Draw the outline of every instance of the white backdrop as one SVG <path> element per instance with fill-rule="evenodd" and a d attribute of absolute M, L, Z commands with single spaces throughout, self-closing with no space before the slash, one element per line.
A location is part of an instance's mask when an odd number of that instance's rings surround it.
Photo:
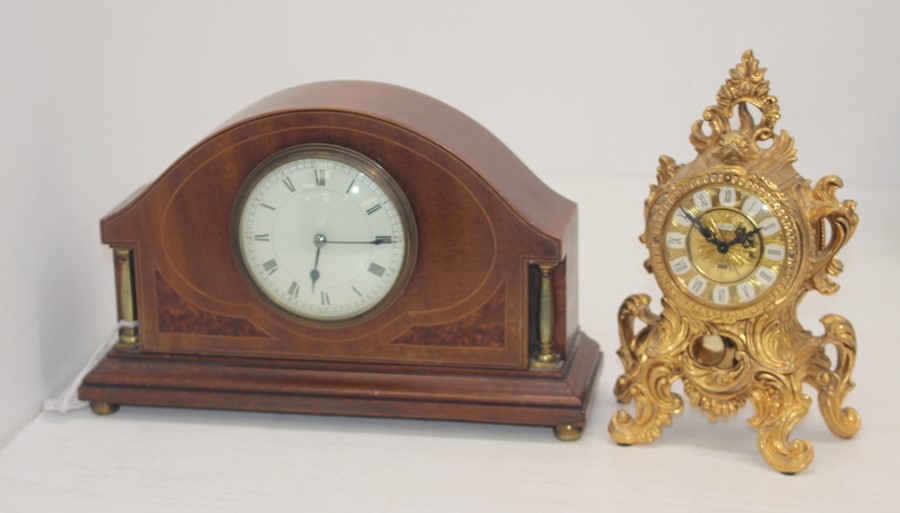
<path fill-rule="evenodd" d="M 797 138 L 800 172 L 812 178 L 839 172 L 848 184 L 843 197 L 853 197 L 854 185 L 900 185 L 893 152 L 900 137 L 900 109 L 896 97 L 900 66 L 900 3 L 892 1 L 646 1 L 614 2 L 478 1 L 424 2 L 420 0 L 346 1 L 0 1 L 0 219 L 3 224 L 0 263 L 0 448 L 38 412 L 43 397 L 58 392 L 76 373 L 115 322 L 112 255 L 99 241 L 98 220 L 138 186 L 152 180 L 182 153 L 235 112 L 264 95 L 296 84 L 329 79 L 368 79 L 398 84 L 429 94 L 465 112 L 499 136 L 552 188 L 577 192 L 579 177 L 598 174 L 654 179 L 657 155 L 667 152 L 681 162 L 693 158 L 688 132 L 746 48 L 755 49 L 783 109 L 779 126 Z M 615 344 L 614 305 L 608 313 L 580 312 L 582 323 L 611 356 Z M 631 268 L 610 270 L 627 286 L 607 289 L 612 306 L 628 293 L 653 287 L 636 262 Z M 582 238 L 603 232 L 602 219 L 593 216 L 608 190 L 580 197 Z M 621 217 L 634 227 L 635 238 L 609 244 L 637 246 L 643 192 Z M 581 263 L 603 261 L 599 255 L 582 255 Z M 602 280 L 602 275 L 582 272 L 582 280 Z"/>

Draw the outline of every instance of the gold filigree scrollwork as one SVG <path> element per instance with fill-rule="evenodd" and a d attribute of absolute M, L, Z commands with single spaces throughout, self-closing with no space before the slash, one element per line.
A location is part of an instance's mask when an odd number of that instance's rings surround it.
<path fill-rule="evenodd" d="M 660 315 L 650 312 L 648 295 L 629 296 L 619 310 L 620 357 L 625 371 L 617 380 L 614 392 L 620 403 L 634 402 L 634 416 L 621 409 L 610 419 L 609 432 L 614 441 L 624 445 L 652 442 L 683 408 L 682 398 L 671 390 L 674 382 L 682 379 L 686 397 L 711 420 L 730 417 L 749 401 L 756 411 L 748 423 L 757 430 L 758 451 L 772 467 L 788 475 L 804 470 L 814 458 L 813 446 L 806 440 L 790 440 L 791 431 L 808 412 L 813 400 L 802 389 L 807 384 L 817 391 L 819 408 L 831 432 L 845 439 L 857 434 L 861 423 L 857 411 L 842 404 L 854 386 L 851 377 L 856 355 L 856 337 L 851 323 L 836 314 L 823 317 L 824 334 L 818 338 L 803 328 L 797 317 L 797 305 L 809 289 L 830 295 L 839 288 L 831 278 L 843 270 L 836 255 L 858 227 L 855 201 L 838 201 L 835 191 L 843 185 L 840 178 L 828 175 L 812 187 L 790 166 L 797 159 L 793 139 L 785 132 L 773 132 L 781 113 L 753 53 L 748 50 L 719 91 L 716 105 L 708 108 L 692 128 L 691 140 L 699 154 L 694 162 L 682 166 L 667 156 L 660 157 L 657 178 L 643 210 L 647 227 L 641 238 L 651 252 L 644 266 L 655 274 L 664 292 Z M 717 180 L 749 188 L 760 197 L 771 197 L 772 209 L 787 242 L 774 253 L 780 264 L 781 280 L 765 294 L 749 298 L 744 308 L 718 308 L 703 304 L 672 281 L 665 251 L 667 227 L 673 224 L 673 210 L 689 193 Z M 750 114 L 750 104 L 763 113 L 758 124 Z M 736 111 L 740 126 L 733 128 L 731 118 Z M 770 148 L 761 149 L 758 142 L 772 140 Z M 836 353 L 833 363 L 826 349 L 833 349 Z M 637 320 L 646 324 L 637 332 L 635 326 Z M 673 237 L 672 247 L 684 243 Z"/>
<path fill-rule="evenodd" d="M 730 76 L 719 90 L 717 94 L 717 106 L 721 112 L 730 114 L 733 107 L 741 103 L 751 103 L 761 110 L 763 115 L 759 129 L 767 132 L 759 140 L 764 140 L 772 137 L 775 124 L 780 118 L 780 113 L 776 98 L 769 94 L 770 89 L 769 81 L 765 79 L 766 68 L 759 67 L 759 62 L 754 56 L 752 50 L 746 50 L 742 56 L 741 62 L 730 71 Z"/>
<path fill-rule="evenodd" d="M 655 315 L 649 309 L 649 295 L 637 294 L 626 299 L 619 311 L 619 328 L 622 345 L 618 353 L 626 372 L 617 379 L 614 392 L 619 403 L 635 402 L 635 416 L 621 409 L 610 420 L 609 431 L 614 441 L 623 445 L 653 442 L 683 409 L 683 400 L 670 389 L 676 380 L 681 379 L 691 404 L 705 412 L 711 421 L 732 416 L 749 400 L 755 408 L 755 415 L 747 422 L 758 431 L 758 447 L 765 460 L 778 471 L 791 475 L 804 470 L 814 458 L 813 446 L 805 440 L 789 440 L 791 431 L 808 412 L 812 400 L 802 389 L 804 382 L 817 389 L 819 408 L 834 435 L 847 438 L 857 434 L 861 419 L 854 408 L 843 407 L 843 401 L 855 385 L 850 378 L 856 354 L 855 332 L 849 322 L 836 314 L 824 317 L 825 335 L 813 337 L 796 322 L 795 305 L 788 305 L 775 315 L 755 318 L 726 327 L 697 322 L 682 313 L 664 298 L 662 315 Z M 688 343 L 717 328 L 733 346 L 726 353 L 726 357 L 711 363 L 700 362 Z M 833 364 L 824 350 L 830 344 L 838 351 Z M 636 332 L 635 323 L 639 320 L 647 325 Z"/>
<path fill-rule="evenodd" d="M 659 165 L 657 169 L 657 184 L 650 186 L 650 195 L 645 202 L 644 217 L 646 222 L 650 215 L 650 208 L 657 202 L 659 193 L 662 191 L 661 187 L 668 183 L 675 175 L 682 166 L 678 165 L 673 158 L 664 155 L 659 157 Z"/>
<path fill-rule="evenodd" d="M 769 371 L 783 374 L 793 372 L 796 368 L 794 361 L 796 357 L 795 352 L 796 339 L 795 334 L 803 331 L 799 324 L 795 321 L 794 306 L 785 305 L 785 309 L 774 315 L 749 319 L 744 325 L 747 333 L 748 350 L 761 365 Z"/>
<path fill-rule="evenodd" d="M 765 78 L 765 68 L 759 67 L 759 61 L 755 59 L 751 50 L 747 50 L 742 57 L 742 61 L 730 71 L 730 77 L 720 89 L 717 95 L 717 105 L 709 107 L 704 111 L 703 118 L 693 124 L 690 140 L 697 151 L 701 153 L 711 149 L 712 156 L 725 163 L 735 164 L 758 158 L 766 152 L 757 145 L 760 142 L 775 138 L 774 126 L 780 118 L 780 109 L 776 97 L 769 94 L 769 82 Z M 792 139 L 783 131 L 774 144 L 779 152 L 792 152 Z M 747 104 L 755 106 L 761 113 L 760 123 L 756 123 L 748 110 Z M 736 107 L 738 112 L 739 128 L 732 131 L 731 120 Z M 704 133 L 704 123 L 709 129 L 709 134 Z"/>
<path fill-rule="evenodd" d="M 648 349 L 657 354 L 660 348 L 658 344 L 660 327 L 668 325 L 666 321 L 658 317 L 649 310 L 649 295 L 637 294 L 626 299 L 619 311 L 619 325 L 623 343 L 617 354 L 626 366 L 626 373 L 618 378 L 614 391 L 618 401 L 624 403 L 635 400 L 635 416 L 621 409 L 610 422 L 609 431 L 613 440 L 622 445 L 651 442 L 662 435 L 662 428 L 670 424 L 673 414 L 680 413 L 683 408 L 683 401 L 679 395 L 671 393 L 671 385 L 681 374 L 677 359 L 669 357 L 648 357 Z M 634 323 L 636 319 L 649 324 L 635 334 Z"/>
<path fill-rule="evenodd" d="M 861 425 L 861 420 L 856 410 L 850 407 L 843 407 L 843 401 L 855 385 L 851 379 L 852 370 L 855 362 L 856 348 L 855 332 L 849 321 L 839 315 L 831 314 L 821 319 L 826 333 L 820 338 L 815 338 L 807 343 L 821 353 L 818 358 L 810 358 L 805 375 L 807 382 L 817 389 L 819 407 L 829 429 L 838 437 L 849 438 L 857 433 Z M 836 360 L 833 365 L 823 351 L 826 345 L 831 345 L 837 350 Z"/>
<path fill-rule="evenodd" d="M 673 177 L 680 167 L 672 157 L 663 155 L 659 159 L 659 165 L 657 169 L 657 181 L 658 185 L 664 185 Z"/>
<path fill-rule="evenodd" d="M 671 180 L 682 166 L 678 165 L 674 159 L 664 155 L 659 158 L 659 165 L 657 169 L 657 184 L 650 184 L 650 194 L 644 205 L 644 217 L 645 221 L 649 220 L 651 207 L 657 203 L 659 194 L 663 189 L 660 188 Z M 642 243 L 646 243 L 646 237 L 643 233 L 639 238 Z M 645 263 L 645 268 L 650 272 L 649 261 Z"/>
<path fill-rule="evenodd" d="M 624 342 L 617 352 L 626 368 L 633 368 L 643 356 L 643 350 L 649 328 L 645 327 L 636 337 L 634 330 L 635 320 L 640 320 L 648 326 L 658 321 L 658 316 L 650 311 L 649 306 L 650 297 L 645 294 L 637 294 L 628 297 L 620 308 L 618 315 L 620 339 Z"/>
<path fill-rule="evenodd" d="M 810 397 L 802 392 L 802 382 L 797 379 L 798 375 L 786 375 L 762 371 L 755 374 L 750 399 L 756 410 L 754 417 L 749 420 L 749 424 L 758 430 L 757 437 L 759 449 L 765 460 L 774 468 L 782 473 L 793 474 L 804 470 L 813 459 L 814 453 L 812 445 L 804 440 L 789 440 L 790 433 L 799 421 L 805 417 L 811 403 Z"/>
<path fill-rule="evenodd" d="M 836 257 L 837 252 L 844 246 L 856 229 L 859 219 L 856 213 L 856 202 L 849 200 L 840 203 L 836 197 L 836 190 L 844 185 L 838 176 L 830 175 L 821 179 L 814 188 L 808 190 L 809 200 L 812 205 L 806 215 L 811 219 L 817 241 L 817 253 L 811 256 L 814 268 L 811 278 L 810 287 L 824 294 L 832 294 L 840 288 L 830 277 L 840 274 L 844 266 Z"/>
<path fill-rule="evenodd" d="M 753 363 L 738 333 L 723 333 L 731 347 L 720 361 L 712 365 L 703 363 L 700 358 L 690 352 L 685 352 L 681 356 L 684 373 L 683 379 L 685 393 L 690 399 L 691 404 L 707 414 L 710 421 L 732 416 L 746 403 L 750 372 L 753 367 Z"/>

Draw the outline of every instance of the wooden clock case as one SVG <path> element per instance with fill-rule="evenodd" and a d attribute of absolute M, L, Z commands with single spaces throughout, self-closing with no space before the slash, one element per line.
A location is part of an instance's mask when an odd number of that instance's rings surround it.
<path fill-rule="evenodd" d="M 427 96 L 393 85 L 351 81 L 309 84 L 282 91 L 251 105 L 181 157 L 155 181 L 139 191 L 101 221 L 102 240 L 121 256 L 116 273 L 120 315 L 138 322 L 84 380 L 78 395 L 100 411 L 120 404 L 460 420 L 553 426 L 575 439 L 584 425 L 602 355 L 597 344 L 580 331 L 577 322 L 577 206 L 549 189 L 496 137 L 462 113 Z M 307 143 L 333 144 L 355 150 L 382 164 L 403 190 L 415 216 L 419 242 L 415 267 L 405 288 L 389 306 L 372 318 L 330 326 L 307 322 L 267 304 L 242 272 L 235 251 L 231 225 L 235 203 L 249 174 L 262 161 L 280 150 Z M 549 330 L 552 365 L 533 365 L 542 329 Z M 540 324 L 542 300 L 552 307 Z"/>

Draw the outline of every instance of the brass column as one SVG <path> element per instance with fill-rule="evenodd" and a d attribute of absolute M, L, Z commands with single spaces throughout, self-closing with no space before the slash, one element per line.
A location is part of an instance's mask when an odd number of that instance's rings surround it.
<path fill-rule="evenodd" d="M 555 309 L 553 298 L 553 291 L 552 274 L 557 265 L 556 263 L 538 265 L 541 275 L 540 287 L 539 320 L 539 346 L 538 351 L 531 363 L 531 367 L 535 369 L 556 369 L 560 362 L 559 354 L 554 351 Z"/>
<path fill-rule="evenodd" d="M 132 249 L 123 247 L 114 247 L 115 273 L 117 292 L 117 303 L 118 317 L 122 325 L 119 330 L 119 340 L 115 347 L 122 349 L 136 349 L 138 344 L 138 333 L 135 300 L 132 254 Z"/>

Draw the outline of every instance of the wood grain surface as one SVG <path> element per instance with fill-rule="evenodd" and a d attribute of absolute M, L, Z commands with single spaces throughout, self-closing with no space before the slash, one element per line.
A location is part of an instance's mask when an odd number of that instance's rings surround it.
<path fill-rule="evenodd" d="M 85 380 L 81 395 L 94 401 L 264 410 L 411 416 L 509 422 L 583 425 L 587 388 L 570 388 L 569 378 L 583 384 L 591 382 L 601 359 L 596 344 L 577 330 L 577 216 L 575 204 L 550 190 L 496 137 L 465 115 L 434 99 L 403 88 L 369 82 L 329 82 L 291 88 L 254 104 L 187 152 L 149 186 L 100 221 L 103 243 L 133 249 L 135 294 L 140 334 L 139 359 L 131 353 L 114 354 Z M 234 238 L 235 206 L 253 170 L 270 155 L 309 142 L 346 147 L 374 159 L 392 176 L 406 196 L 416 221 L 418 249 L 411 277 L 398 297 L 378 314 L 340 325 L 322 325 L 287 313 L 267 302 L 242 271 Z M 553 264 L 554 347 L 566 365 L 558 373 L 529 371 L 530 356 L 537 350 L 539 286 L 536 265 Z M 283 376 L 275 378 L 264 371 L 281 360 L 301 362 L 306 369 L 338 362 L 361 364 L 361 368 L 328 371 L 336 381 L 320 386 L 307 381 L 297 391 L 341 401 L 283 400 Z M 443 405 L 432 413 L 419 407 L 422 397 L 405 397 L 406 404 L 397 408 L 369 398 L 341 396 L 370 393 L 377 378 L 396 374 L 377 365 L 409 366 L 419 372 L 417 380 L 405 374 L 391 386 L 411 392 L 430 379 L 442 386 L 427 387 Z M 442 382 L 444 367 L 472 373 L 473 382 L 500 401 L 489 408 L 450 405 L 456 401 L 466 402 L 453 382 Z M 557 421 L 547 420 L 553 416 L 513 412 L 512 404 L 525 404 L 531 394 L 555 398 L 540 408 L 575 408 L 580 414 L 559 413 Z M 241 359 L 261 359 L 255 379 L 261 395 L 232 390 Z M 205 375 L 215 392 L 200 394 L 197 382 L 172 384 L 192 373 L 177 356 L 204 357 Z M 512 382 L 515 400 L 499 399 Z M 555 389 L 542 388 L 555 380 Z"/>

